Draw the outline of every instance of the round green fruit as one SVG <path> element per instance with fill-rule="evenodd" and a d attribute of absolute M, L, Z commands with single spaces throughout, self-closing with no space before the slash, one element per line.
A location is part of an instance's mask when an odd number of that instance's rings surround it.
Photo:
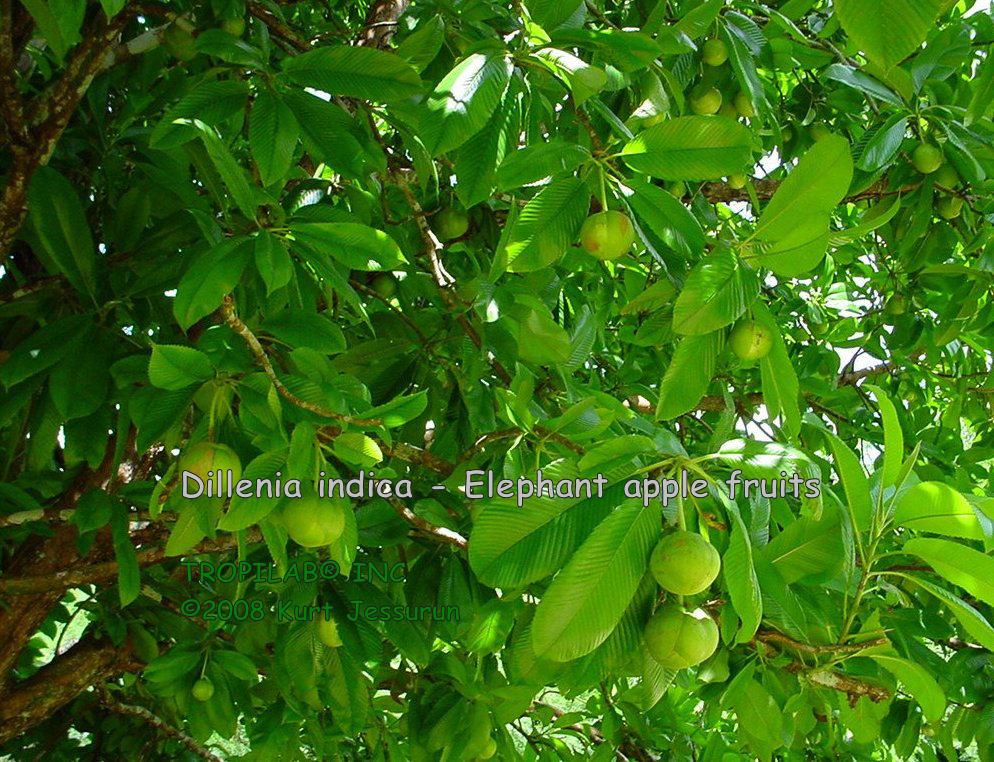
<path fill-rule="evenodd" d="M 302 547 L 317 547 L 329 545 L 337 540 L 343 534 L 345 523 L 345 508 L 338 499 L 320 497 L 312 490 L 302 490 L 300 498 L 284 498 L 281 513 L 282 522 L 292 540 Z"/>
<path fill-rule="evenodd" d="M 920 143 L 914 150 L 912 154 L 912 162 L 916 170 L 924 174 L 928 174 L 934 172 L 939 169 L 943 162 L 943 156 L 941 151 L 937 147 L 927 143 Z"/>
<path fill-rule="evenodd" d="M 240 37 L 244 34 L 246 27 L 246 23 L 244 17 L 238 17 L 236 18 L 227 18 L 222 20 L 221 25 L 222 30 L 236 37 Z"/>
<path fill-rule="evenodd" d="M 716 88 L 712 87 L 710 88 L 697 90 L 691 93 L 690 100 L 691 110 L 698 115 L 712 115 L 719 111 L 722 104 L 722 97 L 721 92 Z"/>
<path fill-rule="evenodd" d="M 178 468 L 180 476 L 184 470 L 196 475 L 202 481 L 207 481 L 209 472 L 230 471 L 232 485 L 241 477 L 242 467 L 239 457 L 231 448 L 225 445 L 208 442 L 200 442 L 185 450 L 179 459 Z M 224 477 L 226 482 L 229 474 L 225 473 Z"/>
<path fill-rule="evenodd" d="M 661 666 L 671 669 L 681 669 L 699 664 L 711 656 L 717 648 L 719 635 L 717 625 L 703 610 L 699 609 L 689 612 L 676 605 L 666 605 L 655 613 L 646 625 L 644 632 L 644 639 L 650 654 Z"/>
<path fill-rule="evenodd" d="M 748 95 L 741 91 L 734 96 L 733 103 L 735 109 L 740 116 L 750 118 L 755 116 L 755 111 L 751 100 Z"/>
<path fill-rule="evenodd" d="M 689 531 L 680 530 L 663 537 L 655 547 L 650 557 L 650 570 L 660 587 L 669 592 L 679 595 L 695 595 L 705 590 L 714 582 L 721 568 L 721 560 L 717 550 L 700 535 Z"/>
<path fill-rule="evenodd" d="M 162 39 L 163 45 L 169 54 L 175 58 L 182 61 L 188 61 L 195 57 L 197 53 L 194 38 L 189 32 L 174 23 L 169 26 L 165 31 Z"/>
<path fill-rule="evenodd" d="M 212 681 L 206 677 L 202 677 L 195 682 L 191 691 L 193 698 L 201 702 L 205 702 L 210 700 L 214 693 L 214 687 Z"/>
<path fill-rule="evenodd" d="M 907 310 L 907 298 L 902 294 L 893 294 L 888 300 L 885 305 L 885 312 L 890 315 L 903 315 Z"/>
<path fill-rule="evenodd" d="M 962 198 L 955 196 L 944 196 L 937 201 L 936 208 L 939 214 L 945 219 L 949 220 L 954 219 L 960 215 L 964 203 Z"/>
<path fill-rule="evenodd" d="M 732 329 L 729 340 L 733 352 L 742 360 L 757 360 L 767 355 L 772 347 L 773 337 L 770 328 L 754 320 L 742 319 Z"/>
<path fill-rule="evenodd" d="M 382 274 L 373 280 L 371 287 L 379 296 L 386 298 L 391 298 L 396 293 L 397 287 L 395 279 L 391 276 L 386 274 Z"/>
<path fill-rule="evenodd" d="M 706 41 L 703 46 L 702 53 L 702 58 L 705 63 L 711 66 L 721 66 L 728 58 L 728 52 L 725 43 L 719 39 L 713 38 Z"/>
<path fill-rule="evenodd" d="M 580 230 L 580 240 L 583 248 L 597 258 L 603 261 L 616 259 L 629 251 L 635 240 L 635 230 L 629 217 L 623 213 L 615 210 L 607 210 L 588 216 Z"/>
<path fill-rule="evenodd" d="M 949 163 L 945 163 L 934 173 L 934 180 L 936 184 L 948 188 L 955 188 L 960 182 L 960 177 L 954 168 Z"/>
<path fill-rule="evenodd" d="M 666 190 L 673 196 L 678 199 L 682 199 L 686 195 L 687 189 L 686 184 L 682 181 L 674 181 L 666 185 Z"/>
<path fill-rule="evenodd" d="M 811 322 L 808 326 L 812 335 L 819 337 L 825 335 L 827 332 L 829 327 L 827 323 L 821 322 Z"/>
<path fill-rule="evenodd" d="M 825 124 L 820 122 L 816 122 L 811 125 L 810 130 L 810 136 L 814 142 L 818 142 L 831 134 L 831 132 Z"/>
<path fill-rule="evenodd" d="M 321 643 L 327 647 L 334 648 L 341 646 L 342 643 L 335 620 L 322 614 L 317 617 L 317 635 Z"/>
<path fill-rule="evenodd" d="M 723 103 L 720 109 L 718 110 L 717 115 L 734 119 L 736 119 L 740 116 L 734 105 L 730 103 Z"/>
<path fill-rule="evenodd" d="M 491 736 L 487 741 L 487 742 L 482 751 L 478 754 L 477 758 L 483 760 L 489 759 L 493 757 L 497 750 L 497 743 Z"/>
<path fill-rule="evenodd" d="M 727 182 L 728 186 L 734 189 L 741 189 L 745 187 L 748 179 L 745 174 L 733 174 L 728 177 Z"/>
<path fill-rule="evenodd" d="M 467 232 L 469 225 L 469 219 L 467 214 L 463 211 L 451 207 L 443 210 L 437 215 L 435 227 L 436 232 L 442 241 L 446 241 L 455 239 L 461 237 Z"/>

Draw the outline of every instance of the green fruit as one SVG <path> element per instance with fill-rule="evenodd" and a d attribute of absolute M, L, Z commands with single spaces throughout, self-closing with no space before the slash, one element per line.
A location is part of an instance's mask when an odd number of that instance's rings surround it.
<path fill-rule="evenodd" d="M 955 196 L 944 196 L 937 201 L 936 208 L 939 214 L 945 219 L 950 220 L 959 216 L 964 202 L 962 198 Z"/>
<path fill-rule="evenodd" d="M 195 682 L 191 691 L 192 695 L 197 701 L 204 702 L 208 701 L 213 695 L 215 690 L 212 681 L 206 677 L 202 677 Z"/>
<path fill-rule="evenodd" d="M 949 163 L 945 163 L 934 173 L 934 180 L 936 184 L 950 189 L 956 187 L 960 182 L 960 177 L 954 168 Z"/>
<path fill-rule="evenodd" d="M 664 536 L 658 543 L 650 556 L 650 570 L 660 587 L 669 592 L 679 595 L 695 595 L 705 590 L 714 582 L 721 568 L 721 560 L 717 550 L 700 535 L 689 531 L 681 530 Z"/>
<path fill-rule="evenodd" d="M 831 132 L 825 124 L 817 121 L 810 126 L 810 136 L 814 142 L 818 142 L 831 134 Z"/>
<path fill-rule="evenodd" d="M 292 540 L 303 547 L 317 547 L 329 545 L 337 540 L 343 534 L 345 523 L 345 507 L 340 499 L 332 498 L 321 498 L 311 488 L 302 488 L 300 498 L 284 498 L 281 513 L 282 522 Z"/>
<path fill-rule="evenodd" d="M 936 147 L 927 143 L 920 143 L 914 150 L 912 154 L 912 162 L 916 170 L 924 174 L 928 174 L 934 172 L 939 169 L 943 162 L 943 156 L 941 151 Z"/>
<path fill-rule="evenodd" d="M 497 742 L 492 737 L 488 738 L 487 742 L 482 751 L 478 754 L 477 758 L 483 760 L 492 758 L 495 754 L 497 749 Z"/>
<path fill-rule="evenodd" d="M 748 95 L 741 91 L 734 96 L 733 103 L 734 107 L 739 115 L 745 117 L 750 118 L 755 116 L 755 111 L 751 100 Z"/>
<path fill-rule="evenodd" d="M 729 176 L 727 182 L 728 186 L 734 189 L 741 189 L 745 187 L 748 179 L 745 174 L 734 174 Z"/>
<path fill-rule="evenodd" d="M 451 207 L 443 210 L 437 215 L 435 226 L 435 230 L 441 240 L 446 241 L 455 239 L 461 237 L 467 232 L 469 225 L 469 219 L 467 214 L 463 211 Z"/>
<path fill-rule="evenodd" d="M 717 88 L 712 87 L 707 89 L 699 89 L 691 93 L 690 100 L 691 110 L 698 115 L 713 115 L 720 109 L 722 102 L 722 96 L 720 92 Z"/>
<path fill-rule="evenodd" d="M 657 611 L 645 626 L 644 639 L 650 654 L 661 666 L 672 669 L 680 669 L 696 665 L 704 661 L 714 653 L 718 644 L 718 629 L 715 623 L 703 610 L 699 609 L 689 612 L 676 605 L 666 605 Z"/>
<path fill-rule="evenodd" d="M 195 57 L 197 53 L 194 38 L 189 32 L 174 23 L 169 26 L 164 33 L 162 38 L 163 44 L 168 53 L 178 60 L 184 61 L 188 61 Z"/>
<path fill-rule="evenodd" d="M 720 66 L 727 60 L 728 56 L 727 48 L 724 42 L 719 39 L 713 38 L 706 41 L 703 46 L 702 53 L 702 58 L 705 63 L 711 66 Z"/>
<path fill-rule="evenodd" d="M 242 467 L 239 457 L 231 448 L 225 445 L 208 442 L 201 442 L 186 449 L 180 457 L 178 465 L 178 472 L 187 471 L 195 475 L 203 481 L 208 480 L 208 472 L 231 471 L 231 481 L 233 485 L 241 477 Z M 224 473 L 224 477 L 227 482 L 228 473 Z"/>
<path fill-rule="evenodd" d="M 583 248 L 597 258 L 603 261 L 615 259 L 628 252 L 635 240 L 635 230 L 628 216 L 616 210 L 607 210 L 589 216 L 583 224 L 580 233 L 580 241 Z"/>
<path fill-rule="evenodd" d="M 385 298 L 390 298 L 396 293 L 397 287 L 396 281 L 391 275 L 383 274 L 373 280 L 371 287 L 376 293 Z"/>
<path fill-rule="evenodd" d="M 717 115 L 720 116 L 736 119 L 740 116 L 733 104 L 729 103 L 723 103 L 720 109 L 718 110 Z"/>
<path fill-rule="evenodd" d="M 687 191 L 686 184 L 682 181 L 674 181 L 666 185 L 666 190 L 677 199 L 681 199 L 685 196 Z"/>
<path fill-rule="evenodd" d="M 826 334 L 829 327 L 827 323 L 819 322 L 811 322 L 808 326 L 812 335 L 816 336 L 822 336 Z"/>
<path fill-rule="evenodd" d="M 773 337 L 770 328 L 754 320 L 740 319 L 733 328 L 729 337 L 729 342 L 734 353 L 742 360 L 757 360 L 767 355 L 772 347 Z"/>
<path fill-rule="evenodd" d="M 328 647 L 335 648 L 341 646 L 342 643 L 335 620 L 329 616 L 328 619 L 322 612 L 317 619 L 317 635 L 321 643 Z"/>
<path fill-rule="evenodd" d="M 221 21 L 221 29 L 226 32 L 236 37 L 240 37 L 244 34 L 246 26 L 245 18 L 241 17 L 236 18 L 226 18 Z"/>
<path fill-rule="evenodd" d="M 907 310 L 907 302 L 906 297 L 902 294 L 893 294 L 888 300 L 885 306 L 885 312 L 890 315 L 903 315 Z"/>

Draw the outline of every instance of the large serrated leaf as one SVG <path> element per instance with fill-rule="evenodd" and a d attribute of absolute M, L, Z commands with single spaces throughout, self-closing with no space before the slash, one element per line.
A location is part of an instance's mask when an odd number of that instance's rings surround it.
<path fill-rule="evenodd" d="M 421 80 L 417 72 L 406 60 L 396 55 L 370 47 L 343 45 L 329 45 L 284 59 L 283 68 L 284 76 L 293 83 L 323 91 L 330 94 L 365 99 L 377 102 L 388 102 L 400 100 L 418 94 L 422 88 Z"/>
<path fill-rule="evenodd" d="M 530 272 L 547 266 L 560 259 L 576 235 L 587 213 L 589 206 L 589 195 L 584 182 L 577 178 L 568 178 L 550 183 L 528 202 L 507 232 L 507 242 L 504 251 L 508 270 L 512 272 Z"/>
<path fill-rule="evenodd" d="M 532 627 L 532 642 L 536 654 L 558 661 L 568 661 L 587 654 L 608 638 L 626 610 L 645 572 L 649 554 L 660 532 L 661 504 L 655 502 L 646 508 L 637 502 L 624 505 L 600 523 L 563 570 L 552 582 L 540 601 Z"/>
<path fill-rule="evenodd" d="M 659 398 L 656 410 L 656 418 L 660 420 L 668 420 L 687 413 L 695 407 L 704 395 L 716 369 L 718 356 L 724 343 L 724 337 L 720 332 L 709 334 L 684 337 L 678 344 L 660 385 Z"/>
<path fill-rule="evenodd" d="M 696 180 L 711 179 L 743 172 L 750 163 L 752 136 L 745 126 L 728 117 L 708 116 L 686 116 L 665 121 L 637 135 L 621 151 L 622 159 L 634 170 L 667 180 Z"/>
<path fill-rule="evenodd" d="M 691 271 L 674 305 L 673 318 L 673 328 L 675 332 L 686 335 L 708 334 L 730 324 L 740 316 L 759 293 L 760 286 L 756 271 L 743 265 L 733 251 L 721 247 L 703 260 Z"/>

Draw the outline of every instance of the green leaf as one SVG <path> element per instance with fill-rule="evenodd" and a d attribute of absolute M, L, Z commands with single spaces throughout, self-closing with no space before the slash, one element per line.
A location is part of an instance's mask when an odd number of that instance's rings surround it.
<path fill-rule="evenodd" d="M 620 152 L 626 164 L 636 171 L 667 180 L 693 180 L 712 179 L 745 171 L 751 160 L 752 135 L 745 126 L 728 117 L 706 116 L 686 116 L 664 121 L 635 136 Z"/>
<path fill-rule="evenodd" d="M 293 275 L 293 262 L 285 245 L 282 240 L 266 230 L 261 230 L 255 239 L 254 248 L 254 261 L 259 274 L 266 286 L 267 295 L 289 283 Z"/>
<path fill-rule="evenodd" d="M 55 169 L 43 165 L 31 177 L 28 190 L 28 213 L 33 232 L 48 259 L 54 266 L 53 272 L 63 273 L 74 288 L 96 299 L 96 252 L 91 232 L 78 196 L 71 183 Z"/>
<path fill-rule="evenodd" d="M 771 750 L 783 745 L 783 735 L 784 718 L 780 707 L 772 695 L 761 683 L 754 679 L 749 679 L 737 693 L 732 707 L 735 711 L 744 736 L 751 742 L 759 741 L 762 748 L 766 750 L 765 759 Z"/>
<path fill-rule="evenodd" d="M 249 126 L 249 146 L 264 185 L 269 185 L 281 180 L 286 176 L 292 164 L 294 154 L 300 135 L 300 129 L 292 110 L 280 99 L 276 97 L 267 90 L 263 89 L 259 91 L 253 103 Z"/>
<path fill-rule="evenodd" d="M 891 68 L 919 49 L 926 36 L 933 28 L 942 8 L 941 0 L 835 0 L 833 5 L 836 17 L 846 32 L 867 57 L 887 68 Z"/>
<path fill-rule="evenodd" d="M 422 89 L 421 80 L 416 70 L 399 56 L 373 48 L 347 45 L 325 45 L 317 49 L 285 58 L 283 64 L 284 77 L 295 84 L 316 89 L 334 95 L 365 99 L 376 102 L 389 102 L 401 100 L 419 94 Z"/>
<path fill-rule="evenodd" d="M 852 67 L 839 63 L 827 67 L 822 75 L 828 79 L 837 81 L 865 94 L 899 107 L 903 106 L 901 98 L 891 90 L 869 75 Z"/>
<path fill-rule="evenodd" d="M 197 260 L 185 273 L 179 283 L 173 305 L 174 316 L 182 329 L 187 330 L 198 320 L 216 310 L 220 305 L 223 297 L 235 288 L 248 261 L 251 250 L 249 239 L 235 238 L 225 240 L 213 247 Z"/>
<path fill-rule="evenodd" d="M 551 182 L 531 199 L 518 216 L 508 231 L 505 250 L 507 269 L 512 272 L 531 272 L 549 266 L 560 259 L 577 234 L 589 208 L 589 193 L 584 182 L 576 177 Z"/>
<path fill-rule="evenodd" d="M 118 568 L 118 587 L 120 604 L 122 608 L 126 606 L 137 598 L 140 592 L 140 572 L 136 552 L 129 533 L 129 512 L 121 503 L 115 503 L 112 507 L 112 511 L 110 519 L 112 544 Z"/>
<path fill-rule="evenodd" d="M 809 584 L 828 581 L 842 569 L 845 557 L 843 532 L 838 511 L 826 509 L 819 518 L 808 516 L 802 517 L 789 524 L 761 550 L 761 554 L 775 566 L 787 584 L 803 580 Z"/>
<path fill-rule="evenodd" d="M 211 659 L 229 674 L 239 680 L 255 682 L 258 678 L 258 670 L 250 658 L 240 652 L 228 649 L 219 649 L 212 652 Z"/>
<path fill-rule="evenodd" d="M 232 497 L 228 511 L 219 521 L 218 529 L 231 532 L 247 528 L 261 521 L 276 508 L 280 499 L 275 497 L 275 489 L 271 498 L 267 493 L 260 497 L 252 496 L 245 499 L 237 495 Z M 244 469 L 242 478 L 254 482 L 258 479 L 273 480 L 276 472 L 284 468 L 287 460 L 286 448 L 256 456 Z"/>
<path fill-rule="evenodd" d="M 869 528 L 873 512 L 869 482 L 856 455 L 845 443 L 832 433 L 824 432 L 834 455 L 836 470 L 839 474 L 845 492 L 847 504 L 856 531 L 865 533 Z"/>
<path fill-rule="evenodd" d="M 891 572 L 896 576 L 900 576 L 934 596 L 954 614 L 968 634 L 982 646 L 989 651 L 994 651 L 994 629 L 984 616 L 973 607 L 954 594 L 924 579 L 901 572 Z"/>
<path fill-rule="evenodd" d="M 480 581 L 493 587 L 517 588 L 542 579 L 556 572 L 598 523 L 623 500 L 623 483 L 604 488 L 600 499 L 593 490 L 590 498 L 553 498 L 545 495 L 525 498 L 521 508 L 513 499 L 486 499 L 475 521 L 469 544 L 469 562 Z M 554 481 L 578 478 L 579 474 L 575 465 L 565 461 L 557 461 L 543 468 L 543 476 Z"/>
<path fill-rule="evenodd" d="M 673 249 L 686 257 L 695 257 L 703 253 L 705 242 L 704 233 L 698 220 L 683 204 L 664 189 L 633 177 L 626 181 L 633 193 L 627 198 L 638 218 L 657 236 Z"/>
<path fill-rule="evenodd" d="M 571 53 L 554 48 L 544 48 L 533 54 L 535 59 L 541 61 L 553 71 L 559 78 L 565 82 L 572 94 L 573 100 L 579 105 L 603 89 L 608 81 L 608 76 L 603 69 L 591 65 Z"/>
<path fill-rule="evenodd" d="M 823 258 L 828 244 L 828 229 L 832 213 L 849 188 L 853 171 L 848 141 L 830 134 L 814 144 L 778 188 L 773 197 L 761 213 L 754 232 L 743 247 L 743 256 L 753 258 L 783 277 L 791 277 L 810 270 Z M 748 248 L 752 240 L 761 245 Z"/>
<path fill-rule="evenodd" d="M 918 537 L 910 540 L 904 544 L 902 552 L 918 556 L 932 567 L 942 577 L 965 590 L 971 595 L 989 605 L 994 607 L 994 558 L 964 544 L 943 539 Z"/>
<path fill-rule="evenodd" d="M 488 122 L 499 105 L 509 83 L 513 65 L 504 55 L 490 55 L 475 53 L 463 60 L 441 80 L 427 100 L 421 122 L 421 137 L 432 156 L 437 156 L 460 146 Z"/>
<path fill-rule="evenodd" d="M 294 237 L 304 243 L 330 255 L 351 269 L 367 271 L 377 271 L 394 269 L 407 262 L 396 241 L 383 231 L 359 224 L 346 222 L 302 223 L 291 225 L 291 231 Z"/>
<path fill-rule="evenodd" d="M 967 118 L 964 122 L 968 125 L 989 116 L 994 106 L 994 56 L 987 55 L 978 68 L 973 79 L 973 93 L 967 111 Z"/>
<path fill-rule="evenodd" d="M 932 723 L 940 722 L 945 712 L 946 706 L 946 697 L 941 687 L 928 671 L 919 664 L 890 654 L 870 653 L 870 657 L 894 675 L 911 695 L 918 701 L 927 720 Z"/>
<path fill-rule="evenodd" d="M 539 603 L 532 626 L 532 642 L 536 655 L 558 661 L 568 661 L 587 654 L 607 639 L 625 612 L 644 574 L 653 543 L 658 539 L 662 505 L 654 503 L 648 507 L 630 503 L 621 507 L 603 521 L 577 551 L 572 559 L 550 585 Z"/>
<path fill-rule="evenodd" d="M 54 367 L 49 379 L 49 390 L 53 401 L 58 411 L 65 420 L 82 419 L 98 411 L 106 399 L 111 378 L 107 370 L 110 365 L 112 348 L 109 339 L 101 333 L 93 337 L 85 346 L 85 350 L 65 357 Z"/>
<path fill-rule="evenodd" d="M 85 316 L 75 314 L 56 319 L 30 334 L 17 345 L 6 362 L 0 366 L 0 380 L 8 390 L 13 386 L 53 366 L 74 349 L 83 343 L 93 329 L 91 319 Z"/>
<path fill-rule="evenodd" d="M 531 145 L 512 152 L 505 158 L 497 170 L 497 186 L 502 191 L 506 191 L 536 182 L 546 178 L 553 178 L 563 174 L 570 173 L 590 158 L 590 153 L 585 147 L 559 139 L 553 139 L 548 142 Z"/>
<path fill-rule="evenodd" d="M 901 115 L 896 115 L 883 124 L 866 144 L 857 163 L 857 167 L 863 171 L 872 172 L 888 164 L 898 152 L 904 139 L 907 128 L 907 118 Z"/>
<path fill-rule="evenodd" d="M 731 521 L 731 529 L 728 547 L 722 557 L 722 575 L 733 607 L 740 620 L 741 624 L 734 642 L 739 644 L 749 642 L 755 634 L 762 619 L 762 598 L 758 581 L 753 562 L 753 550 L 748 531 L 735 502 L 731 500 L 721 491 L 715 491 L 723 505 Z"/>
<path fill-rule="evenodd" d="M 984 539 L 984 532 L 973 507 L 962 494 L 949 485 L 935 481 L 927 481 L 915 485 L 902 494 L 897 504 L 893 519 L 898 525 L 919 532 L 927 532 L 978 540 Z"/>
<path fill-rule="evenodd" d="M 789 476 L 795 473 L 815 478 L 820 474 L 818 468 L 808 455 L 793 447 L 779 443 L 740 438 L 726 441 L 722 444 L 717 454 L 720 459 L 742 470 L 745 476 L 755 478 L 781 478 L 780 472 L 785 471 Z"/>
<path fill-rule="evenodd" d="M 72 522 L 75 523 L 80 533 L 96 530 L 106 525 L 111 519 L 112 512 L 114 507 L 111 499 L 107 492 L 99 489 L 92 489 L 82 495 L 77 502 L 72 515 Z"/>
<path fill-rule="evenodd" d="M 673 316 L 673 328 L 675 332 L 686 335 L 708 334 L 733 322 L 742 314 L 759 293 L 760 286 L 756 271 L 743 265 L 733 251 L 727 248 L 719 248 L 698 263 L 687 278 L 685 284 L 674 305 Z"/>
<path fill-rule="evenodd" d="M 656 414 L 657 420 L 668 420 L 684 414 L 694 409 L 706 392 L 717 366 L 717 360 L 724 343 L 724 336 L 720 332 L 704 335 L 687 336 L 680 341 L 661 381 Z"/>
<path fill-rule="evenodd" d="M 239 210 L 249 220 L 255 221 L 257 203 L 246 172 L 234 158 L 228 148 L 213 129 L 196 118 L 193 122 L 198 129 L 207 154 L 221 178 Z"/>
<path fill-rule="evenodd" d="M 897 412 L 893 403 L 879 387 L 866 383 L 863 388 L 873 394 L 879 408 L 882 420 L 884 433 L 884 444 L 882 478 L 882 486 L 887 487 L 895 484 L 904 456 L 904 449 L 903 434 Z"/>
<path fill-rule="evenodd" d="M 375 440 L 363 434 L 356 432 L 346 432 L 334 438 L 332 448 L 335 456 L 348 463 L 364 468 L 370 468 L 383 460 L 383 454 Z"/>
<path fill-rule="evenodd" d="M 308 347 L 327 355 L 338 354 L 346 350 L 346 340 L 341 328 L 326 316 L 308 310 L 291 307 L 267 318 L 263 324 L 264 330 L 295 348 Z"/>
<path fill-rule="evenodd" d="M 304 148 L 313 160 L 323 162 L 336 171 L 353 178 L 361 177 L 366 160 L 372 158 L 367 148 L 367 141 L 354 118 L 339 106 L 303 91 L 292 91 L 284 95 L 283 100 L 291 109 L 297 122 Z M 384 160 L 381 153 L 378 160 Z"/>
<path fill-rule="evenodd" d="M 382 420 L 382 425 L 387 428 L 392 428 L 400 426 L 418 417 L 427 408 L 427 391 L 422 391 L 415 394 L 398 397 L 385 404 L 362 412 L 362 418 L 377 418 Z"/>
<path fill-rule="evenodd" d="M 498 182 L 498 165 L 516 144 L 519 125 L 519 111 L 516 105 L 509 105 L 506 98 L 484 128 L 462 145 L 455 162 L 455 170 L 457 178 L 456 194 L 465 207 L 469 208 L 489 198 Z"/>
<path fill-rule="evenodd" d="M 212 377 L 214 373 L 210 360 L 206 354 L 190 347 L 175 345 L 153 344 L 148 370 L 149 379 L 154 386 L 170 390 L 179 390 Z"/>
<path fill-rule="evenodd" d="M 196 85 L 173 106 L 168 110 L 153 129 L 148 141 L 152 148 L 163 150 L 176 147 L 197 137 L 197 130 L 192 125 L 190 120 L 195 119 L 212 126 L 218 125 L 244 110 L 248 92 L 247 83 L 240 79 L 207 80 Z"/>

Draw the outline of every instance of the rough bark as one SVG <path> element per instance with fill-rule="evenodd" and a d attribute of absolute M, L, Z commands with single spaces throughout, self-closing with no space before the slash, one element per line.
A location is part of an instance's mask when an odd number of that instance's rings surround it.
<path fill-rule="evenodd" d="M 121 672 L 133 665 L 137 667 L 129 647 L 118 648 L 105 639 L 86 638 L 64 654 L 56 656 L 52 662 L 24 681 L 0 690 L 0 745 L 24 733 L 45 720 L 92 685 Z"/>

